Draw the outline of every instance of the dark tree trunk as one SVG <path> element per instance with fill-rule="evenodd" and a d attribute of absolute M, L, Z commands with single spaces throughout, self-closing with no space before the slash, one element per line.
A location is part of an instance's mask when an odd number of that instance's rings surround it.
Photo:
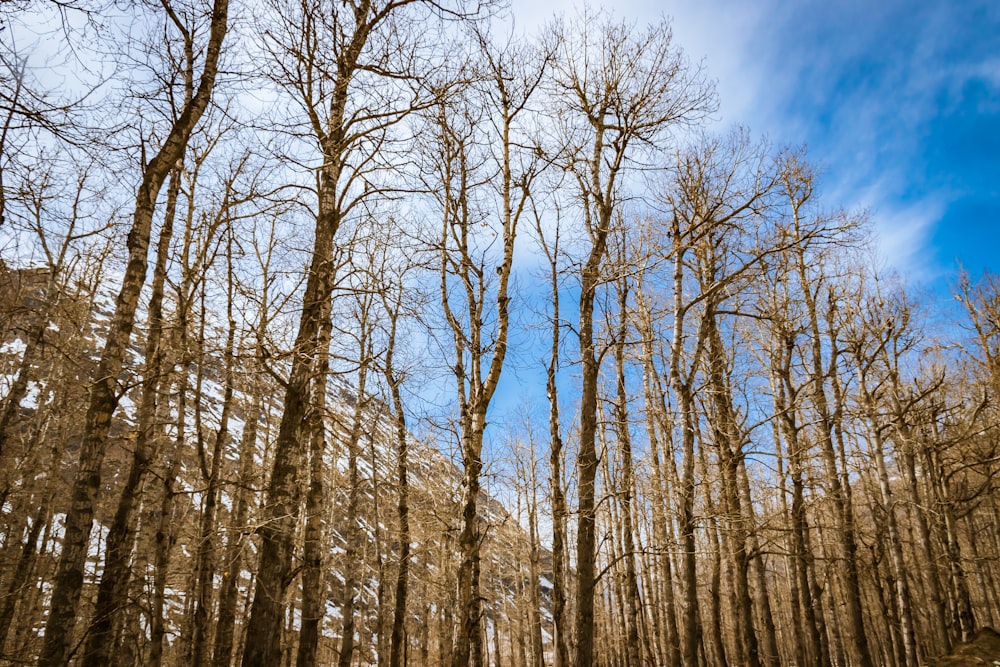
<path fill-rule="evenodd" d="M 399 548 L 389 662 L 390 667 L 400 667 L 404 664 L 406 635 L 405 628 L 407 612 L 409 569 L 411 557 L 409 511 L 409 473 L 408 466 L 409 446 L 405 412 L 401 391 L 401 378 L 396 375 L 394 364 L 399 308 L 391 308 L 389 329 L 384 372 L 390 391 L 394 415 L 395 439 L 397 454 L 397 482 L 398 486 L 397 511 L 399 538 Z M 424 618 L 424 630 L 429 624 L 429 618 Z"/>
<path fill-rule="evenodd" d="M 159 432 L 156 421 L 166 351 L 163 345 L 164 329 L 163 304 L 164 288 L 181 178 L 181 171 L 180 164 L 171 171 L 168 187 L 165 215 L 158 242 L 152 287 L 148 309 L 149 329 L 144 350 L 147 361 L 142 384 L 142 395 L 138 412 L 136 439 L 128 474 L 122 487 L 116 511 L 106 539 L 105 560 L 93 619 L 84 649 L 83 667 L 103 667 L 109 664 L 114 650 L 114 630 L 127 598 L 131 569 L 130 563 L 136 527 L 134 514 L 139 492 L 155 454 Z"/>
<path fill-rule="evenodd" d="M 270 667 L 280 662 L 286 591 L 291 582 L 295 526 L 298 518 L 299 498 L 299 469 L 303 453 L 302 436 L 309 405 L 315 357 L 318 347 L 318 334 L 324 318 L 328 313 L 334 278 L 333 255 L 333 239 L 339 223 L 339 215 L 334 212 L 323 213 L 324 195 L 333 198 L 333 193 L 321 189 L 321 214 L 317 216 L 313 252 L 284 400 L 284 407 L 274 448 L 273 468 L 267 490 L 262 523 L 258 530 L 261 538 L 260 559 L 242 663 L 244 667 Z M 321 180 L 325 187 L 332 187 L 331 179 L 324 174 Z"/>
<path fill-rule="evenodd" d="M 198 88 L 175 121 L 161 148 L 144 169 L 127 243 L 128 261 L 92 389 L 85 420 L 78 467 L 74 479 L 57 574 L 55 578 L 39 667 L 63 667 L 72 643 L 94 512 L 101 486 L 101 470 L 112 420 L 119 398 L 118 382 L 132 331 L 140 293 L 146 277 L 149 242 L 156 200 L 167 175 L 181 157 L 193 131 L 210 101 L 218 69 L 222 45 L 228 26 L 228 0 L 214 0 L 204 65 Z"/>
<path fill-rule="evenodd" d="M 592 667 L 594 660 L 594 603 L 596 579 L 596 477 L 599 463 L 596 446 L 598 420 L 597 409 L 597 397 L 600 363 L 597 356 L 594 327 L 594 310 L 602 264 L 606 251 L 611 209 L 602 211 L 590 253 L 581 273 L 582 280 L 579 307 L 579 333 L 581 360 L 580 436 L 578 459 L 579 480 L 578 494 L 577 568 L 576 585 L 576 667 Z"/>
<path fill-rule="evenodd" d="M 326 434 L 327 376 L 329 372 L 329 348 L 332 334 L 331 305 L 327 303 L 320 328 L 316 362 L 314 395 L 306 429 L 310 444 L 308 455 L 309 463 L 309 485 L 306 497 L 306 521 L 303 545 L 301 620 L 296 661 L 297 667 L 313 667 L 316 663 L 322 620 L 325 612 L 326 586 L 323 574 L 324 517 L 326 505 L 326 492 L 324 482 L 327 474 L 324 459 L 326 452 Z M 356 524 L 356 519 L 349 509 L 351 520 Z M 358 395 L 359 405 L 363 404 L 362 396 Z"/>

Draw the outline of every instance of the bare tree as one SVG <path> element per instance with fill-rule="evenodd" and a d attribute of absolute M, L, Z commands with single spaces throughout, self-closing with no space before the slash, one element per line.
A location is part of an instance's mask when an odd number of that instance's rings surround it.
<path fill-rule="evenodd" d="M 140 292 L 146 278 L 148 249 L 151 228 L 159 192 L 170 171 L 183 156 L 188 141 L 212 97 L 224 39 L 228 28 L 228 0 L 214 0 L 208 30 L 208 36 L 200 75 L 196 74 L 196 28 L 183 22 L 169 3 L 163 4 L 169 25 L 180 34 L 186 57 L 184 77 L 185 98 L 166 138 L 149 163 L 144 165 L 128 241 L 128 263 L 116 301 L 113 321 L 107 336 L 91 393 L 91 399 L 86 418 L 78 468 L 74 480 L 71 508 L 67 516 L 58 574 L 54 583 L 50 612 L 46 623 L 45 644 L 39 665 L 55 667 L 66 662 L 71 644 L 78 602 L 83 582 L 83 569 L 96 501 L 100 488 L 100 471 L 112 417 L 120 396 L 117 382 L 134 323 Z"/>
<path fill-rule="evenodd" d="M 532 150 L 532 138 L 526 133 L 524 117 L 530 114 L 529 104 L 551 58 L 552 50 L 536 52 L 515 44 L 495 49 L 483 34 L 476 34 L 481 58 L 472 71 L 473 82 L 465 96 L 441 102 L 434 119 L 435 181 L 442 222 L 437 249 L 440 254 L 440 302 L 453 342 L 453 356 L 459 414 L 458 419 L 464 474 L 458 587 L 460 618 L 452 659 L 452 666 L 484 665 L 480 579 L 481 520 L 478 509 L 481 492 L 482 452 L 489 405 L 498 386 L 507 351 L 509 322 L 509 291 L 518 226 L 529 205 L 533 184 L 543 165 L 540 152 Z M 495 120 L 484 114 L 484 110 L 495 113 Z"/>
<path fill-rule="evenodd" d="M 898 619 L 898 628 L 893 628 L 894 651 L 898 656 L 897 662 L 908 667 L 918 664 L 918 659 L 907 565 L 904 560 L 902 537 L 898 520 L 896 493 L 892 487 L 886 459 L 890 452 L 889 441 L 896 416 L 889 400 L 892 374 L 898 374 L 900 359 L 918 343 L 911 327 L 911 311 L 902 293 L 885 293 L 882 279 L 875 273 L 869 292 L 859 294 L 857 310 L 844 308 L 845 345 L 857 370 L 857 388 L 859 407 L 865 421 L 869 455 L 874 463 L 880 503 L 886 532 L 885 547 L 889 553 L 890 582 L 892 587 L 893 618 Z M 864 290 L 866 286 L 862 284 L 855 289 Z"/>
<path fill-rule="evenodd" d="M 562 157 L 564 167 L 574 181 L 586 244 L 580 270 L 579 324 L 578 328 L 581 371 L 578 524 L 577 534 L 576 665 L 590 667 L 594 661 L 595 525 L 595 485 L 598 463 L 596 444 L 597 422 L 597 388 L 600 363 L 594 328 L 595 298 L 604 279 L 603 267 L 614 214 L 623 202 L 626 175 L 639 151 L 660 148 L 669 129 L 695 120 L 714 108 L 714 96 L 698 68 L 691 68 L 673 43 L 670 27 L 663 23 L 638 31 L 630 25 L 584 14 L 562 30 L 560 51 L 553 74 L 553 92 L 565 114 L 558 121 L 565 130 Z"/>
<path fill-rule="evenodd" d="M 806 237 L 815 229 L 813 222 L 806 218 L 806 205 L 812 194 L 812 174 L 802 162 L 792 161 L 784 173 L 785 191 L 791 207 L 791 222 L 788 232 L 796 241 L 796 267 L 805 307 L 806 327 L 804 332 L 807 348 L 804 357 L 810 374 L 812 407 L 817 424 L 817 434 L 829 492 L 836 510 L 836 530 L 840 550 L 839 573 L 846 590 L 845 602 L 848 619 L 847 637 L 852 657 L 861 667 L 870 667 L 872 661 L 865 631 L 858 569 L 856 534 L 847 473 L 838 467 L 836 446 L 837 428 L 835 410 L 837 406 L 835 375 L 840 351 L 835 332 L 822 332 L 823 315 L 820 299 L 826 296 L 830 310 L 836 309 L 838 297 L 821 277 L 810 271 L 807 255 Z M 824 350 L 824 333 L 829 334 L 830 346 Z"/>
<path fill-rule="evenodd" d="M 320 159 L 316 171 L 314 233 L 301 314 L 286 383 L 283 414 L 274 451 L 274 466 L 268 486 L 261 535 L 261 557 L 243 661 L 244 666 L 276 664 L 280 657 L 281 634 L 272 630 L 281 626 L 286 590 L 291 583 L 294 528 L 298 514 L 299 461 L 302 457 L 301 437 L 316 378 L 314 363 L 334 286 L 333 254 L 338 229 L 385 189 L 378 181 L 387 167 L 386 157 L 391 155 L 394 127 L 423 101 L 413 69 L 420 56 L 421 36 L 405 28 L 409 22 L 445 9 L 429 2 L 361 0 L 351 5 L 307 0 L 303 2 L 274 2 L 261 34 L 269 56 L 272 80 L 292 97 L 304 120 L 295 124 L 309 137 Z"/>
<path fill-rule="evenodd" d="M 243 390 L 247 403 L 244 407 L 244 426 L 238 447 L 239 465 L 235 487 L 234 507 L 226 532 L 226 545 L 221 563 L 223 581 L 219 595 L 212 663 L 214 667 L 231 667 L 234 649 L 239 584 L 247 557 L 251 504 L 251 490 L 255 485 L 255 459 L 262 420 L 266 424 L 264 397 L 267 386 L 266 364 L 269 357 L 268 331 L 270 322 L 276 315 L 276 305 L 280 303 L 280 296 L 274 286 L 277 270 L 276 251 L 279 213 L 275 212 L 271 215 L 270 225 L 261 230 L 255 229 L 248 240 L 257 264 L 250 269 L 260 282 L 238 280 L 240 291 L 251 296 L 254 313 L 246 353 L 240 356 L 248 360 L 241 368 L 246 378 Z"/>
<path fill-rule="evenodd" d="M 554 666 L 564 667 L 569 664 L 568 624 L 565 619 L 567 578 L 566 573 L 566 540 L 565 536 L 567 512 L 563 477 L 564 447 L 560 417 L 558 378 L 563 324 L 560 319 L 560 221 L 558 208 L 551 242 L 547 240 L 542 217 L 536 208 L 534 212 L 537 238 L 547 262 L 547 274 L 551 312 L 549 316 L 551 335 L 546 366 L 546 391 L 549 407 L 548 421 L 549 441 L 549 490 L 551 506 L 552 534 L 552 578 L 553 584 L 551 610 L 553 623 Z"/>

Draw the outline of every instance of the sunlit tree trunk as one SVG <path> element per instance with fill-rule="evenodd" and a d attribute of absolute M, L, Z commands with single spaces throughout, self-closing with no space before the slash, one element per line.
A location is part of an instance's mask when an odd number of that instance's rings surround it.
<path fill-rule="evenodd" d="M 101 355 L 85 420 L 78 467 L 74 479 L 70 509 L 67 515 L 58 573 L 55 579 L 42 652 L 39 662 L 40 667 L 62 667 L 72 643 L 78 604 L 84 577 L 83 572 L 96 503 L 100 493 L 102 465 L 112 418 L 119 399 L 118 379 L 132 332 L 140 293 L 146 279 L 148 250 L 153 217 L 159 192 L 170 171 L 182 156 L 189 139 L 211 99 L 228 22 L 228 0 L 214 0 L 205 59 L 196 91 L 183 106 L 163 144 L 143 170 L 127 244 L 128 262 L 115 305 L 114 314 Z M 165 4 L 168 14 L 185 37 L 188 54 L 194 50 L 187 27 L 180 22 L 169 5 Z M 194 58 L 188 59 L 189 79 L 193 80 Z"/>

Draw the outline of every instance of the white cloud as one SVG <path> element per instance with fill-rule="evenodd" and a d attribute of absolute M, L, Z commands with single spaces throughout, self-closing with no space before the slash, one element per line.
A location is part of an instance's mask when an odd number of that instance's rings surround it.
<path fill-rule="evenodd" d="M 981 38 L 981 29 L 967 26 L 971 14 L 989 22 L 997 12 L 978 0 L 966 11 L 943 0 L 914 5 L 903 0 L 891 0 L 873 5 L 865 0 L 807 0 L 791 4 L 773 0 L 734 2 L 727 0 L 674 0 L 665 3 L 648 0 L 623 0 L 614 4 L 614 16 L 642 24 L 665 15 L 672 19 L 675 41 L 695 63 L 703 60 L 709 77 L 717 81 L 720 103 L 718 130 L 739 123 L 779 145 L 808 145 L 811 159 L 820 166 L 826 206 L 869 210 L 883 261 L 918 282 L 931 282 L 945 275 L 933 244 L 935 232 L 951 206 L 960 201 L 955 182 L 931 176 L 947 169 L 932 150 L 934 136 L 955 106 L 961 105 L 968 82 L 975 81 L 1000 90 L 1000 58 L 961 41 Z M 530 34 L 554 13 L 572 14 L 579 3 L 567 0 L 546 4 L 525 0 L 513 0 L 512 10 L 521 29 Z"/>
<path fill-rule="evenodd" d="M 906 279 L 919 283 L 928 283 L 943 275 L 943 269 L 933 257 L 931 251 L 931 238 L 936 225 L 943 215 L 946 206 L 944 202 L 936 199 L 927 199 L 908 205 L 894 206 L 889 202 L 883 202 L 883 208 L 874 210 L 871 215 L 878 257 L 900 272 Z"/>

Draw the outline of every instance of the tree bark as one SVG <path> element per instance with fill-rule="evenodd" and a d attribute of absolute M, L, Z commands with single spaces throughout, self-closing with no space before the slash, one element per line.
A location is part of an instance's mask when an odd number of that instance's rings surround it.
<path fill-rule="evenodd" d="M 347 522 L 344 538 L 346 542 L 343 567 L 344 589 L 341 611 L 342 626 L 338 667 L 350 667 L 355 649 L 356 602 L 360 586 L 360 572 L 359 561 L 362 544 L 358 513 L 358 505 L 360 490 L 360 481 L 358 462 L 363 421 L 368 404 L 367 393 L 367 375 L 368 339 L 367 306 L 361 306 L 367 310 L 359 317 L 362 330 L 359 348 L 359 356 L 362 360 L 358 377 L 358 387 L 354 413 L 348 437 L 348 501 L 345 518 Z M 383 634 L 380 626 L 379 635 Z"/>
<path fill-rule="evenodd" d="M 124 605 L 131 575 L 130 560 L 136 527 L 134 513 L 139 491 L 156 451 L 159 430 L 156 425 L 156 415 L 167 352 L 163 347 L 165 328 L 163 312 L 163 297 L 178 195 L 180 190 L 182 156 L 170 175 L 164 219 L 158 242 L 152 287 L 148 309 L 149 329 L 144 350 L 147 362 L 143 375 L 142 396 L 136 419 L 136 437 L 128 474 L 122 488 L 113 521 L 106 539 L 105 558 L 94 615 L 84 649 L 83 667 L 102 667 L 109 664 L 114 650 L 114 629 Z"/>
<path fill-rule="evenodd" d="M 401 378 L 397 377 L 394 367 L 394 356 L 398 316 L 398 312 L 390 314 L 390 331 L 385 364 L 385 376 L 390 388 L 394 414 L 395 436 L 397 455 L 397 482 L 398 486 L 397 507 L 397 515 L 399 528 L 399 551 L 395 587 L 395 594 L 389 663 L 390 667 L 400 667 L 404 664 L 405 652 L 405 625 L 407 612 L 409 569 L 411 557 L 409 511 L 409 474 L 408 467 L 409 447 L 405 413 L 400 389 Z M 425 627 L 429 620 L 425 617 Z"/>
<path fill-rule="evenodd" d="M 817 423 L 817 435 L 829 493 L 835 508 L 836 532 L 837 543 L 840 548 L 838 570 L 845 587 L 845 602 L 848 626 L 846 636 L 852 660 L 860 667 L 873 667 L 865 629 L 857 564 L 855 532 L 849 490 L 844 487 L 844 479 L 838 467 L 834 438 L 836 425 L 829 405 L 826 384 L 829 373 L 824 367 L 824 346 L 820 329 L 817 296 L 823 287 L 809 277 L 805 250 L 801 242 L 802 236 L 798 214 L 800 202 L 795 204 L 795 233 L 800 242 L 797 252 L 797 269 L 805 302 L 809 342 L 807 362 L 811 386 L 811 395 Z M 832 373 L 837 371 L 836 340 L 829 364 Z"/>
<path fill-rule="evenodd" d="M 302 568 L 301 619 L 296 661 L 296 667 L 313 667 L 316 663 L 322 621 L 325 613 L 326 591 L 323 554 L 324 542 L 323 524 L 326 507 L 326 467 L 324 461 L 327 449 L 327 415 L 327 377 L 329 373 L 329 350 L 332 334 L 331 304 L 324 301 L 318 338 L 313 395 L 304 430 L 309 440 L 308 461 L 309 465 L 309 483 L 306 495 L 306 519 L 302 551 Z M 363 374 L 358 405 L 363 405 Z"/>
<path fill-rule="evenodd" d="M 145 280 L 151 227 L 158 194 L 169 172 L 182 156 L 189 139 L 210 101 L 218 69 L 222 46 L 228 27 L 228 0 L 214 0 L 206 55 L 197 91 L 184 106 L 160 149 L 144 169 L 136 200 L 131 229 L 127 241 L 128 261 L 115 304 L 115 309 L 96 374 L 85 419 L 78 466 L 74 479 L 57 574 L 55 578 L 39 667 L 61 667 L 67 660 L 77 616 L 77 608 L 84 581 L 84 569 L 95 507 L 100 491 L 102 465 L 112 418 L 119 399 L 118 381 L 131 335 L 140 293 Z"/>

